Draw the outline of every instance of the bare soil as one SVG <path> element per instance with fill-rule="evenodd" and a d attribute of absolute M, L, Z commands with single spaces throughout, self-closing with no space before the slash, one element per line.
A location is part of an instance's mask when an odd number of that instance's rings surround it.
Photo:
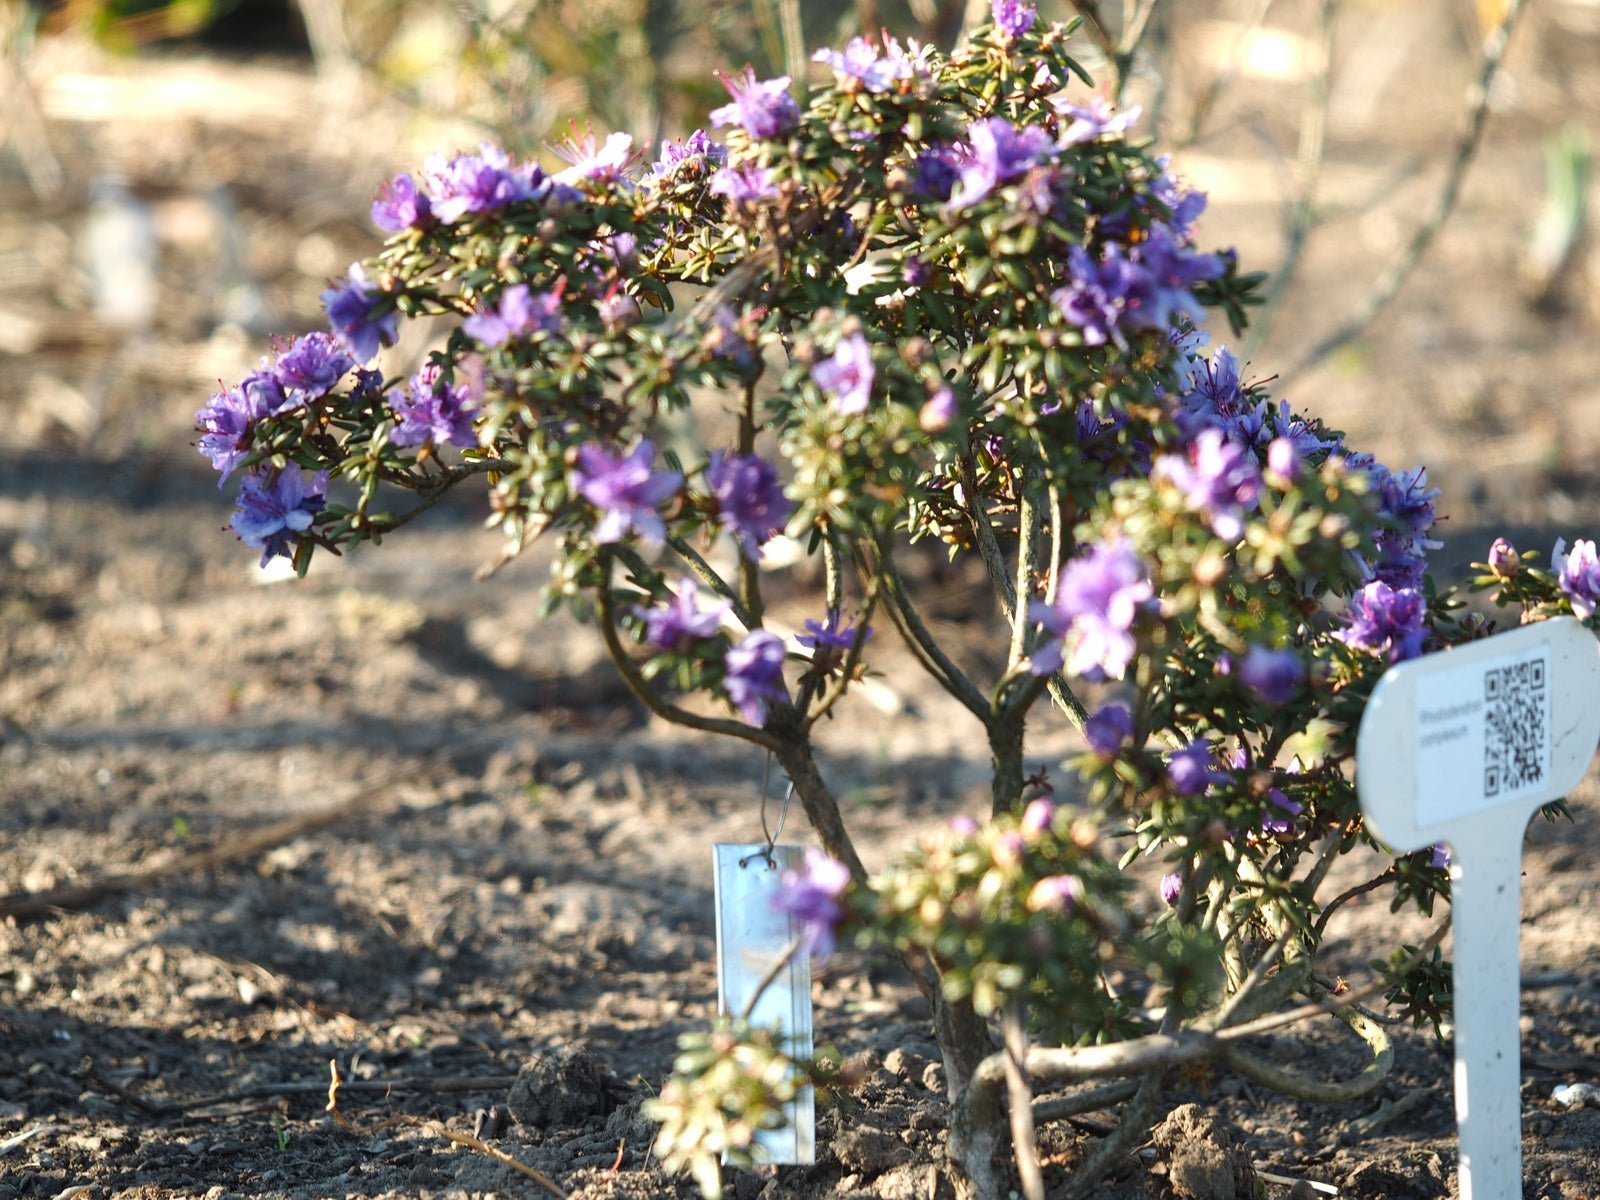
<path fill-rule="evenodd" d="M 692 1195 L 653 1164 L 639 1104 L 668 1073 L 678 1034 L 707 1024 L 715 1006 L 709 846 L 761 839 L 761 759 L 650 720 L 609 672 L 590 629 L 535 615 L 543 567 L 536 555 L 481 583 L 472 574 L 498 547 L 467 497 L 387 546 L 317 566 L 306 581 L 266 583 L 224 528 L 229 502 L 189 444 L 193 409 L 264 350 L 263 332 L 310 328 L 324 282 L 373 245 L 362 221 L 373 182 L 431 149 L 471 140 L 374 95 L 330 99 L 307 64 L 174 54 L 121 63 L 55 45 L 30 76 L 64 183 L 41 199 L 14 153 L 0 164 L 0 898 L 52 893 L 55 907 L 0 919 L 0 1197 L 544 1197 L 547 1185 L 442 1133 L 472 1134 L 579 1198 Z M 1396 467 L 1427 462 L 1451 519 L 1439 574 L 1450 579 L 1506 530 L 1538 548 L 1600 527 L 1594 368 L 1600 289 L 1581 252 L 1553 310 L 1525 306 L 1515 280 L 1544 179 L 1540 139 L 1563 121 L 1600 115 L 1600 6 L 1574 0 L 1532 7 L 1457 215 L 1391 311 L 1352 347 L 1287 384 L 1291 402 L 1324 414 Z M 1472 64 L 1470 15 L 1456 4 L 1419 3 L 1355 9 L 1338 46 L 1365 89 L 1336 107 L 1321 198 L 1328 213 L 1258 361 L 1287 361 L 1352 307 L 1434 194 Z M 1600 1110 L 1557 1106 L 1551 1088 L 1600 1076 L 1595 780 L 1575 797 L 1576 822 L 1530 829 L 1523 896 L 1525 1197 L 1600 1197 Z M 926 1008 L 892 964 L 841 955 L 817 987 L 817 1033 L 864 1067 L 856 1094 L 819 1114 L 819 1164 L 734 1178 L 737 1197 L 931 1197 L 944 1124 Z M 1377 1200 L 1455 1194 L 1449 1051 L 1428 1032 L 1396 1029 L 1397 1069 L 1375 1094 L 1341 1107 L 1300 1106 L 1221 1074 L 1186 1078 L 1164 1104 L 1197 1101 L 1233 1128 L 1257 1169 Z M 829 733 L 827 764 L 873 864 L 933 823 L 984 808 L 982 739 L 885 647 L 877 704 L 857 699 Z M 1292 155 L 1294 85 L 1253 80 L 1193 152 L 1193 174 L 1217 196 L 1204 235 L 1270 267 L 1283 192 L 1263 140 Z M 155 224 L 159 302 L 149 328 L 125 332 L 96 317 L 82 255 L 93 179 L 117 171 Z M 1210 1144 L 1211 1128 L 1182 1121 L 1106 1186 L 1107 1197 L 1182 1195 L 1174 1146 Z M 1378 902 L 1353 905 L 1331 948 L 1335 967 L 1354 979 L 1399 936 L 1420 938 Z M 1304 1028 L 1268 1052 L 1334 1079 L 1359 1067 L 1359 1048 L 1339 1029 Z M 1042 1140 L 1052 1179 L 1086 1153 L 1095 1130 L 1063 1125 Z M 937 580 L 946 627 L 987 619 L 973 585 Z M 778 612 L 797 625 L 816 603 L 815 580 L 782 582 Z M 546 1078 L 552 1054 L 591 1054 L 581 1087 Z M 1071 740 L 1043 722 L 1033 755 L 1051 766 Z M 330 1061 L 344 1080 L 338 1122 L 326 1111 Z M 1310 33 L 1306 4 L 1280 16 L 1288 32 Z"/>

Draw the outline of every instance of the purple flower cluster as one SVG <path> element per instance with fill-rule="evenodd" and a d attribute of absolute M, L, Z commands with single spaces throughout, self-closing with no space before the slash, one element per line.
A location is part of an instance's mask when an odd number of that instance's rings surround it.
<path fill-rule="evenodd" d="M 1020 0 L 991 0 L 991 14 L 997 28 L 1006 40 L 1019 38 L 1031 29 L 1037 17 L 1036 7 L 1024 3 Z"/>
<path fill-rule="evenodd" d="M 426 195 L 419 190 L 412 175 L 404 173 L 381 186 L 371 205 L 371 218 L 374 225 L 383 232 L 393 234 L 409 229 L 423 229 L 432 222 L 431 205 Z"/>
<path fill-rule="evenodd" d="M 197 414 L 198 448 L 220 474 L 219 487 L 252 449 L 253 430 L 257 421 L 305 406 L 330 393 L 356 364 L 328 334 L 320 331 L 301 336 L 283 349 L 272 363 L 266 360 L 237 386 L 214 393 Z"/>
<path fill-rule="evenodd" d="M 526 284 L 517 284 L 501 292 L 494 308 L 467 318 L 462 325 L 463 332 L 490 349 L 501 346 L 513 339 L 525 337 L 534 332 L 559 333 L 561 326 L 561 285 L 548 292 L 533 294 Z"/>
<path fill-rule="evenodd" d="M 1600 603 L 1600 562 L 1594 540 L 1577 540 L 1568 553 L 1563 541 L 1558 540 L 1552 552 L 1551 562 L 1558 570 L 1558 587 L 1567 597 L 1575 615 L 1584 620 L 1593 616 Z"/>
<path fill-rule="evenodd" d="M 603 143 L 598 143 L 592 129 L 580 137 L 574 129 L 569 136 L 550 148 L 556 155 L 572 165 L 554 176 L 554 183 L 571 186 L 584 182 L 614 184 L 626 182 L 626 170 L 637 157 L 631 136 L 621 132 L 611 133 Z"/>
<path fill-rule="evenodd" d="M 775 903 L 779 910 L 800 923 L 803 947 L 819 960 L 831 955 L 836 946 L 837 935 L 846 915 L 841 899 L 851 880 L 849 868 L 815 848 L 807 847 L 801 870 L 785 872 Z"/>
<path fill-rule="evenodd" d="M 1082 246 L 1071 246 L 1068 256 L 1068 282 L 1051 297 L 1069 323 L 1081 328 L 1086 345 L 1103 345 L 1109 341 L 1125 349 L 1129 330 L 1169 330 L 1183 317 L 1198 325 L 1205 316 L 1193 293 L 1194 285 L 1223 273 L 1222 256 L 1196 253 L 1180 243 L 1168 228 L 1158 224 L 1130 251 L 1111 243 L 1097 261 Z"/>
<path fill-rule="evenodd" d="M 715 172 L 711 179 L 708 190 L 711 194 L 723 196 L 736 207 L 761 205 L 777 197 L 779 193 L 774 171 L 751 161 L 734 166 L 725 166 Z"/>
<path fill-rule="evenodd" d="M 793 509 L 793 504 L 785 497 L 776 467 L 757 455 L 738 455 L 719 451 L 712 454 L 704 474 L 715 505 L 715 520 L 733 536 L 745 557 L 758 561 L 761 556 L 761 546 L 781 530 Z"/>
<path fill-rule="evenodd" d="M 432 218 L 445 224 L 452 224 L 466 218 L 499 213 L 514 204 L 547 196 L 553 186 L 536 164 L 513 164 L 503 149 L 485 142 L 477 155 L 458 155 L 448 159 L 438 155 L 429 156 L 424 165 L 422 191 Z"/>
<path fill-rule="evenodd" d="M 1261 481 L 1257 463 L 1248 450 L 1228 440 L 1219 429 L 1206 429 L 1189 447 L 1185 455 L 1166 455 L 1157 460 L 1154 471 L 1157 478 L 1168 480 L 1178 487 L 1188 508 L 1205 516 L 1215 534 L 1226 541 L 1235 541 L 1242 537 L 1245 513 L 1258 503 Z"/>
<path fill-rule="evenodd" d="M 724 657 L 724 686 L 730 699 L 747 723 L 757 726 L 765 725 L 769 704 L 786 702 L 787 697 L 782 678 L 782 671 L 787 654 L 783 639 L 765 630 L 757 630 L 750 633 L 737 645 L 729 649 Z"/>
<path fill-rule="evenodd" d="M 616 543 L 633 530 L 648 543 L 660 544 L 666 537 L 665 525 L 656 507 L 680 489 L 684 477 L 675 470 L 657 471 L 652 468 L 656 447 L 648 440 L 642 440 L 627 457 L 622 456 L 597 443 L 587 443 L 579 448 L 573 474 L 578 492 L 602 513 L 595 530 L 595 540 L 602 544 Z"/>
<path fill-rule="evenodd" d="M 359 364 L 370 363 L 382 345 L 393 345 L 397 335 L 397 314 L 390 299 L 374 284 L 367 280 L 360 264 L 351 264 L 346 282 L 327 289 L 320 296 L 332 333 Z"/>
<path fill-rule="evenodd" d="M 711 112 L 708 117 L 717 129 L 735 124 L 741 127 L 749 137 L 762 140 L 776 138 L 786 134 L 798 124 L 800 116 L 798 105 L 788 90 L 791 81 L 789 76 L 758 82 L 752 69 L 747 67 L 737 76 L 718 75 L 732 98 L 732 102 Z"/>
<path fill-rule="evenodd" d="M 649 182 L 666 182 L 674 180 L 681 174 L 692 172 L 696 175 L 702 176 L 727 162 L 727 150 L 713 141 L 704 130 L 697 129 L 681 142 L 667 140 L 662 143 L 660 156 L 650 169 Z"/>
<path fill-rule="evenodd" d="M 914 46 L 909 56 L 894 38 L 884 35 L 882 52 L 868 39 L 859 36 L 850 41 L 843 52 L 826 49 L 817 50 L 812 61 L 829 65 L 836 73 L 870 93 L 883 93 L 892 90 L 903 82 L 928 75 L 927 50 Z"/>
<path fill-rule="evenodd" d="M 673 601 L 661 607 L 636 607 L 633 612 L 645 622 L 646 640 L 652 645 L 667 651 L 682 651 L 694 642 L 715 636 L 731 607 L 722 600 L 704 610 L 698 604 L 699 590 L 696 580 L 685 578 L 679 581 Z"/>
<path fill-rule="evenodd" d="M 1108 95 L 1096 93 L 1083 106 L 1061 101 L 1054 102 L 1054 106 L 1063 118 L 1071 118 L 1071 123 L 1061 135 L 1059 145 L 1062 149 L 1095 141 L 1103 136 L 1118 136 L 1130 129 L 1137 121 L 1141 112 L 1140 107 L 1134 106 L 1117 113 Z"/>
<path fill-rule="evenodd" d="M 1337 636 L 1346 644 L 1354 648 L 1385 656 L 1395 664 L 1421 655 L 1425 636 L 1426 601 L 1421 592 L 1411 588 L 1393 588 L 1379 579 L 1367 584 L 1352 600 L 1346 616 L 1351 624 Z"/>
<path fill-rule="evenodd" d="M 1034 601 L 1028 615 L 1052 636 L 1032 654 L 1031 669 L 1035 674 L 1050 674 L 1062 668 L 1066 646 L 1070 641 L 1071 653 L 1064 664 L 1071 673 L 1087 677 L 1121 677 L 1137 648 L 1132 629 L 1139 614 L 1150 606 L 1155 593 L 1143 563 L 1129 544 L 1117 539 L 1095 546 L 1088 555 L 1066 565 L 1059 578 L 1055 602 Z"/>
<path fill-rule="evenodd" d="M 476 412 L 476 403 L 469 388 L 462 385 L 446 385 L 438 365 L 430 362 L 413 376 L 402 393 L 391 400 L 391 408 L 397 421 L 389 439 L 394 445 L 402 447 L 420 446 L 430 442 L 435 446 L 447 443 L 464 448 L 477 446 L 477 437 L 473 422 Z"/>
<path fill-rule="evenodd" d="M 815 363 L 810 370 L 810 376 L 820 389 L 833 396 L 835 407 L 844 414 L 858 414 L 867 410 L 875 375 L 870 343 L 860 334 L 856 333 L 840 339 L 832 355 Z"/>
<path fill-rule="evenodd" d="M 262 550 L 261 566 L 265 566 L 275 556 L 294 557 L 294 548 L 325 506 L 327 475 L 321 471 L 307 480 L 303 471 L 296 467 L 289 467 L 268 475 L 246 475 L 230 525 L 245 544 Z"/>
<path fill-rule="evenodd" d="M 974 122 L 969 126 L 965 142 L 955 148 L 958 179 L 948 203 L 952 211 L 962 211 L 990 194 L 995 188 L 1020 177 L 1033 167 L 1048 160 L 1054 151 L 1054 143 L 1046 131 L 1035 126 L 1019 130 L 1004 118 L 992 117 Z"/>
<path fill-rule="evenodd" d="M 1375 537 L 1378 553 L 1372 565 L 1373 576 L 1396 588 L 1414 588 L 1420 585 L 1426 568 L 1428 551 L 1443 544 L 1427 536 L 1436 520 L 1439 489 L 1427 487 L 1426 467 L 1418 467 L 1402 472 L 1392 472 L 1375 461 L 1367 468 L 1377 490 L 1380 513 L 1390 524 Z"/>

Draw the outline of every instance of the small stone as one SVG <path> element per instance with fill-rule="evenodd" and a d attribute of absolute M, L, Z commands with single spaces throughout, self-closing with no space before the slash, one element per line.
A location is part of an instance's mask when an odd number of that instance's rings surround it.
<path fill-rule="evenodd" d="M 1151 1140 L 1164 1164 L 1171 1197 L 1175 1200 L 1241 1200 L 1256 1195 L 1256 1178 L 1248 1153 L 1239 1147 L 1230 1126 L 1214 1118 L 1199 1105 L 1191 1103 L 1177 1107 L 1152 1131 Z"/>
<path fill-rule="evenodd" d="M 836 1156 L 841 1164 L 868 1177 L 873 1177 L 908 1162 L 912 1156 L 912 1149 L 889 1133 L 866 1125 L 858 1125 L 839 1136 L 834 1146 Z"/>
<path fill-rule="evenodd" d="M 898 1047 L 889 1051 L 883 1062 L 884 1069 L 902 1080 L 919 1080 L 929 1064 L 926 1059 Z"/>
<path fill-rule="evenodd" d="M 583 1045 L 561 1048 L 551 1054 L 538 1056 L 525 1063 L 508 1093 L 506 1104 L 511 1114 L 519 1123 L 540 1128 L 566 1128 L 583 1123 L 589 1117 L 606 1113 L 611 1106 L 612 1076 L 605 1062 Z"/>
<path fill-rule="evenodd" d="M 925 1089 L 942 1094 L 945 1090 L 945 1082 L 944 1069 L 941 1063 L 930 1062 L 922 1074 L 922 1084 Z"/>

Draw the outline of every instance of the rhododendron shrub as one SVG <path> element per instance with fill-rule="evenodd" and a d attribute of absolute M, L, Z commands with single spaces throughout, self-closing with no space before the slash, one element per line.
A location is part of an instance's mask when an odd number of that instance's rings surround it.
<path fill-rule="evenodd" d="M 661 717 L 768 751 L 788 775 L 822 845 L 787 891 L 804 953 L 853 944 L 893 948 L 931 1003 L 952 1107 L 948 1171 L 966 1195 L 1041 1194 L 1034 1122 L 1124 1104 L 1119 1130 L 1085 1157 L 1062 1194 L 1080 1195 L 1148 1129 L 1164 1080 L 1200 1060 L 1299 1095 L 1349 1098 L 1382 1078 L 1387 1035 L 1353 1006 L 1326 1006 L 1373 1049 L 1373 1066 L 1352 1081 L 1299 1078 L 1242 1048 L 1281 1009 L 1329 998 L 1314 964 L 1329 921 L 1349 898 L 1378 888 L 1425 913 L 1449 886 L 1440 853 L 1383 856 L 1364 887 L 1330 896 L 1322 883 L 1339 855 L 1371 845 L 1353 792 L 1353 735 L 1372 685 L 1388 666 L 1488 632 L 1426 576 L 1438 495 L 1421 469 L 1390 470 L 1272 390 L 1226 348 L 1260 281 L 1196 239 L 1203 202 L 1067 57 L 1068 31 L 1007 0 L 954 56 L 886 37 L 819 54 L 820 84 L 734 75 L 707 131 L 661 145 L 653 163 L 624 135 L 573 137 L 554 173 L 489 146 L 428 162 L 380 187 L 371 216 L 388 241 L 324 294 L 329 327 L 283 345 L 199 412 L 199 448 L 240 495 L 232 528 L 250 548 L 295 564 L 393 534 L 455 488 L 484 488 L 507 561 L 540 536 L 557 548 L 547 599 L 595 622 L 627 684 Z M 874 874 L 859 858 L 814 747 L 882 648 L 896 639 L 963 708 L 993 767 L 989 812 L 938 831 Z M 716 1156 L 743 1162 L 801 1081 L 832 1078 L 825 1065 L 785 1057 L 781 1035 L 733 1022 L 686 1046 L 679 1073 L 655 1102 L 665 1158 L 717 1190 Z M 938 552 L 970 565 L 994 591 L 992 673 L 965 668 L 925 619 L 917 566 Z M 1594 545 L 1581 541 L 1546 573 L 1497 543 L 1481 582 L 1533 616 L 1596 610 Z M 782 535 L 820 562 L 826 590 L 798 638 L 768 627 L 764 591 Z M 1386 997 L 1409 1017 L 1438 1021 L 1446 975 L 1436 954 L 1400 951 Z M 1027 731 L 1065 721 L 1082 730 L 1085 750 L 1059 766 L 1029 758 Z M 401 325 L 426 316 L 445 331 L 421 363 L 392 362 Z M 673 417 L 699 398 L 726 423 L 700 444 Z"/>

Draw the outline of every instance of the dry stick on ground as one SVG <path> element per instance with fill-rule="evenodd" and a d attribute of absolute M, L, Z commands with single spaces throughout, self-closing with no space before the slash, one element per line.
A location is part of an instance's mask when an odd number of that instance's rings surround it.
<path fill-rule="evenodd" d="M 0 896 L 0 919 L 44 916 L 53 912 L 82 910 L 110 896 L 144 890 L 166 879 L 204 872 L 252 858 L 307 833 L 322 829 L 352 816 L 379 808 L 404 785 L 430 781 L 446 765 L 467 754 L 499 743 L 493 740 L 475 739 L 436 754 L 420 768 L 410 767 L 390 771 L 343 801 L 308 814 L 279 821 L 250 832 L 227 837 L 221 844 L 180 856 L 160 865 L 109 875 L 88 884 Z"/>
<path fill-rule="evenodd" d="M 228 1091 L 180 1099 L 157 1101 L 133 1091 L 104 1075 L 91 1058 L 82 1069 L 82 1076 L 97 1088 L 103 1089 L 150 1116 L 175 1116 L 222 1105 L 271 1100 L 296 1095 L 323 1094 L 328 1088 L 319 1082 L 294 1081 L 254 1084 Z M 404 1092 L 464 1092 L 493 1091 L 511 1086 L 517 1077 L 509 1075 L 472 1075 L 416 1078 L 341 1080 L 341 1089 L 388 1094 Z"/>
<path fill-rule="evenodd" d="M 342 1130 L 356 1134 L 369 1135 L 399 1124 L 418 1124 L 432 1133 L 474 1150 L 503 1163 L 538 1183 L 556 1196 L 565 1199 L 567 1194 L 546 1174 L 524 1164 L 511 1155 L 488 1144 L 474 1136 L 450 1130 L 438 1121 L 399 1115 L 366 1127 L 358 1126 L 343 1114 L 338 1103 L 340 1091 L 352 1085 L 340 1078 L 336 1061 L 329 1060 L 330 1082 L 327 1087 L 327 1101 L 325 1108 Z"/>

